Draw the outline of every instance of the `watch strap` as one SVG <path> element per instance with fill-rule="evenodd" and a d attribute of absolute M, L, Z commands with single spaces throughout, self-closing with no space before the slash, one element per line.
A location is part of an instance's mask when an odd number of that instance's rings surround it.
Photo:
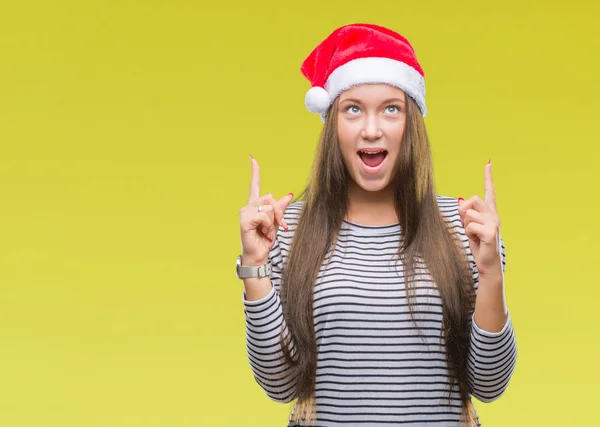
<path fill-rule="evenodd" d="M 269 276 L 272 270 L 272 265 L 271 261 L 265 264 L 257 266 L 245 266 L 241 265 L 241 255 L 239 255 L 236 267 L 236 272 L 238 279 L 251 278 L 258 278 L 262 277 Z"/>

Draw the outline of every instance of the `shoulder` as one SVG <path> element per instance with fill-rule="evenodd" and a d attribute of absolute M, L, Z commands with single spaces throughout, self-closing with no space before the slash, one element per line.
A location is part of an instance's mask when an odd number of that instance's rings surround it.
<path fill-rule="evenodd" d="M 439 210 L 447 225 L 450 231 L 456 234 L 468 253 L 470 253 L 470 248 L 468 244 L 468 239 L 464 227 L 463 228 L 458 208 L 458 199 L 459 198 L 441 195 L 436 195 Z"/>
<path fill-rule="evenodd" d="M 441 195 L 436 195 L 437 202 L 440 212 L 445 219 L 454 226 L 461 226 L 460 216 L 458 210 L 458 198 L 449 196 Z"/>
<path fill-rule="evenodd" d="M 285 208 L 283 214 L 285 221 L 289 227 L 287 231 L 280 227 L 278 227 L 275 248 L 279 250 L 279 246 L 287 250 L 291 244 L 294 235 L 296 230 L 304 203 L 304 201 L 297 201 L 288 204 Z"/>
<path fill-rule="evenodd" d="M 289 227 L 287 231 L 278 226 L 275 242 L 270 252 L 269 257 L 273 263 L 273 274 L 271 275 L 271 279 L 278 278 L 284 266 L 287 262 L 288 253 L 297 227 L 304 202 L 302 201 L 297 201 L 288 204 L 285 208 L 283 215 L 285 220 Z"/>
<path fill-rule="evenodd" d="M 299 219 L 305 201 L 297 201 L 295 202 L 289 203 L 286 207 L 284 211 L 284 218 L 288 224 L 289 227 L 295 229 Z"/>

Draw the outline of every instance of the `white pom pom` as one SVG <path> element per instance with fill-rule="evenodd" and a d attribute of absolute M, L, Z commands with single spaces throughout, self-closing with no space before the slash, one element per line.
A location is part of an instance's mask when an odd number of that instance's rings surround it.
<path fill-rule="evenodd" d="M 321 87 L 315 86 L 308 90 L 305 97 L 305 103 L 306 107 L 310 112 L 315 113 L 322 113 L 326 112 L 330 105 L 330 100 L 329 95 L 325 89 Z"/>

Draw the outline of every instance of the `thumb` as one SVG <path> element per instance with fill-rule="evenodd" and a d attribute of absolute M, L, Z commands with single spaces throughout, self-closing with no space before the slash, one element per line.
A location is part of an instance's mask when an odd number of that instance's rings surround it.
<path fill-rule="evenodd" d="M 282 213 L 282 224 L 284 227 L 287 232 L 288 226 L 288 225 L 284 218 L 284 216 L 285 210 L 287 206 L 293 198 L 293 193 L 290 192 L 285 196 L 280 199 L 277 203 Z"/>
<path fill-rule="evenodd" d="M 293 198 L 293 193 L 290 192 L 285 196 L 281 198 L 278 202 L 279 206 L 284 210 L 291 201 Z"/>

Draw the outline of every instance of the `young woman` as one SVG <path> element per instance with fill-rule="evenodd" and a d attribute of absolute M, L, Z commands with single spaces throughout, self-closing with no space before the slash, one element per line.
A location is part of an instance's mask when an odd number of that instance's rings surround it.
<path fill-rule="evenodd" d="M 242 253 L 238 259 L 238 277 L 244 280 L 243 302 L 246 319 L 248 360 L 257 381 L 271 399 L 281 403 L 297 400 L 287 425 L 435 425 L 439 426 L 480 425 L 470 397 L 489 403 L 505 393 L 518 356 L 515 337 L 504 296 L 505 253 L 489 162 L 484 169 L 485 196 L 465 200 L 436 194 L 428 139 L 423 118 L 426 113 L 424 75 L 410 43 L 401 35 L 377 25 L 355 24 L 338 28 L 314 49 L 302 65 L 302 72 L 312 85 L 304 100 L 309 111 L 320 114 L 324 124 L 310 182 L 296 202 L 291 193 L 277 201 L 271 194 L 260 196 L 258 163 L 252 158 L 252 178 L 248 204 L 240 212 Z"/>

